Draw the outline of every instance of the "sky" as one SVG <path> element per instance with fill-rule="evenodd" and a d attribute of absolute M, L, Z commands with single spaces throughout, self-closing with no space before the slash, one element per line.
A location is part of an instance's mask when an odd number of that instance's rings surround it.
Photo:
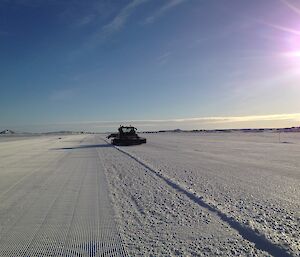
<path fill-rule="evenodd" d="M 300 126 L 300 2 L 296 0 L 116 0 L 0 0 L 0 128 L 34 132 L 60 130 L 111 131 L 121 124 L 132 124 L 143 130 L 174 129 L 198 129 Z"/>

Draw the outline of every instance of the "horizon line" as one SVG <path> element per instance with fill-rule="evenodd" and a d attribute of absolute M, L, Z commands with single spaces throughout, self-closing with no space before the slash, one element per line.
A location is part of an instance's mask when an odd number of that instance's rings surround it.
<path fill-rule="evenodd" d="M 163 123 L 170 122 L 175 123 L 194 122 L 198 122 L 196 121 L 207 123 L 229 123 L 233 122 L 264 121 L 275 121 L 288 120 L 292 120 L 300 122 L 300 113 L 286 113 L 282 114 L 277 114 L 255 115 L 250 115 L 228 116 L 214 116 L 183 118 L 156 119 L 135 119 L 113 120 L 109 120 L 79 121 L 63 122 L 41 123 L 37 123 L 18 125 L 11 125 L 14 126 L 36 126 L 59 125 L 71 125 L 75 124 L 79 125 L 98 124 L 105 123 L 103 124 L 130 123 L 130 122 L 141 123 L 149 122 L 156 123 Z"/>

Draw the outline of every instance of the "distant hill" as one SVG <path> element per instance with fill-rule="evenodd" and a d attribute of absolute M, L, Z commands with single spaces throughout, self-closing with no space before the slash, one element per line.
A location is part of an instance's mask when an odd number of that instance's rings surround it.
<path fill-rule="evenodd" d="M 6 129 L 6 130 L 1 131 L 0 134 L 15 134 L 15 132 L 11 130 Z"/>

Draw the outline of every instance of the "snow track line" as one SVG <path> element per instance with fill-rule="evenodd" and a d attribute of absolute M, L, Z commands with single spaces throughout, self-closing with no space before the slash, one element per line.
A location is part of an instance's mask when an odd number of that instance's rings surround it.
<path fill-rule="evenodd" d="M 23 162 L 37 157 L 42 155 L 49 151 L 50 148 L 47 147 L 47 149 L 43 151 L 36 154 L 34 154 L 31 156 L 27 156 L 21 159 L 22 160 L 14 161 L 9 163 L 4 166 L 2 166 L 2 168 L 4 167 L 5 168 L 21 161 Z M 52 139 L 49 139 L 46 142 L 51 144 L 49 146 L 57 142 L 51 142 Z M 17 153 L 10 153 L 9 156 L 15 155 Z M 35 144 L 36 143 L 30 143 L 29 145 L 31 146 Z M 1 156 L 0 155 L 0 159 L 6 157 Z M 22 145 L 21 146 L 21 147 L 25 145 L 24 144 Z"/>
<path fill-rule="evenodd" d="M 103 162 L 99 153 L 96 149 L 91 149 L 85 157 L 75 157 L 78 158 L 93 158 L 96 162 L 96 166 L 88 166 L 86 161 L 85 173 L 81 180 L 80 187 L 75 198 L 76 199 L 72 209 L 71 208 L 72 216 L 68 229 L 66 239 L 63 245 L 65 246 L 63 250 L 59 256 L 125 256 L 129 256 L 125 250 L 121 237 L 111 213 L 113 209 L 110 203 L 109 194 Z M 89 199 L 93 199 L 93 206 Z M 88 219 L 92 215 L 94 219 Z"/>
<path fill-rule="evenodd" d="M 0 199 L 9 192 L 26 179 L 37 172 L 43 169 L 45 167 L 39 167 L 32 170 L 32 171 L 27 174 L 26 174 L 23 176 L 17 181 L 13 184 L 7 189 L 3 192 L 0 193 Z M 57 159 L 58 160 L 50 160 L 49 164 L 50 163 L 54 161 L 56 163 L 55 165 L 61 164 L 60 163 L 61 161 L 71 153 L 67 153 L 65 154 Z M 45 154 L 50 148 L 49 149 L 37 154 L 21 160 L 22 162 L 28 159 L 36 158 L 38 156 Z M 79 142 L 81 143 L 86 137 Z M 20 162 L 18 161 L 16 162 L 12 162 L 15 163 Z M 51 139 L 47 140 L 50 141 L 50 140 Z M 0 158 L 1 160 L 1 156 Z M 11 165 L 10 163 L 9 165 Z"/>
<path fill-rule="evenodd" d="M 115 149 L 126 155 L 137 162 L 142 166 L 151 172 L 166 183 L 168 185 L 177 191 L 183 194 L 195 203 L 204 208 L 217 215 L 221 220 L 227 224 L 238 233 L 241 237 L 250 242 L 254 244 L 257 249 L 264 251 L 271 255 L 275 257 L 285 257 L 292 256 L 287 250 L 275 244 L 269 240 L 263 235 L 257 233 L 252 229 L 245 226 L 231 217 L 219 210 L 217 207 L 210 203 L 207 203 L 202 197 L 197 195 L 193 192 L 185 188 L 170 178 L 167 177 L 136 156 L 124 150 L 117 146 L 114 146 Z M 111 144 L 104 139 L 103 139 L 106 143 Z"/>
<path fill-rule="evenodd" d="M 79 200 L 79 196 L 81 191 L 84 180 L 87 174 L 87 172 L 86 171 L 81 179 L 79 189 L 77 192 L 76 199 L 73 210 L 72 211 L 72 217 L 70 223 L 69 223 L 67 231 L 65 240 L 63 246 L 64 244 L 63 252 L 62 256 L 67 256 L 68 246 L 70 246 L 71 242 L 69 236 L 70 238 L 70 234 L 72 226 L 74 222 L 76 208 L 78 205 Z"/>
<path fill-rule="evenodd" d="M 124 241 L 119 230 L 119 228 L 116 222 L 115 221 L 116 229 L 116 230 L 120 239 L 120 245 L 122 252 L 123 256 L 129 256 L 129 255 L 126 249 Z M 109 192 L 109 184 L 106 176 L 107 170 L 104 164 L 104 160 L 101 153 L 97 150 L 97 154 L 102 167 L 103 167 L 105 180 L 107 187 L 107 188 Z M 115 217 L 116 215 L 115 210 L 112 205 L 111 207 L 113 212 L 113 216 Z M 111 203 L 112 201 L 110 196 L 108 191 L 108 195 Z M 97 179 L 99 182 L 99 175 L 98 173 Z M 98 189 L 98 197 L 100 198 L 99 194 L 100 192 Z"/>
<path fill-rule="evenodd" d="M 0 199 L 9 192 L 26 179 L 35 173 L 36 173 L 44 168 L 42 167 L 43 168 L 39 168 L 41 167 L 34 169 L 30 172 L 21 177 L 18 181 L 11 185 L 10 187 L 0 194 Z M 57 163 L 54 165 L 58 165 L 69 153 L 65 154 L 61 157 L 58 158 L 58 160 L 53 160 Z"/>
<path fill-rule="evenodd" d="M 26 207 L 23 212 L 20 212 L 17 216 L 13 223 L 8 227 L 4 233 L 0 234 L 0 256 L 25 256 L 25 251 L 28 251 L 27 246 L 24 246 L 20 248 L 18 248 L 19 253 L 16 255 L 17 254 L 12 255 L 13 244 L 14 244 L 19 241 L 12 237 L 14 236 L 8 235 L 10 230 L 26 215 L 28 215 L 28 213 L 35 203 L 35 201 L 31 201 L 30 203 L 26 204 Z M 51 172 L 41 184 L 41 188 L 46 188 L 48 183 L 55 180 L 55 176 L 58 172 L 58 168 L 62 166 L 62 161 L 65 157 L 69 155 L 69 153 L 65 154 L 63 157 L 59 159 L 55 165 L 57 169 L 53 169 Z M 5 239 L 8 239 L 9 237 L 11 238 L 7 241 L 10 242 L 5 244 L 5 249 L 2 244 Z M 24 234 L 25 233 L 20 234 L 19 232 L 18 237 L 21 236 L 21 238 Z M 30 192 L 31 195 L 34 192 Z M 37 200 L 38 198 L 34 199 Z M 1 255 L 4 254 L 6 255 Z"/>
<path fill-rule="evenodd" d="M 15 219 L 15 221 L 3 232 L 1 229 L 0 232 L 0 243 L 1 243 L 4 237 L 13 226 L 21 219 L 23 215 L 29 211 L 34 202 L 30 202 L 26 204 L 26 208 L 24 209 L 23 213 L 20 212 Z M 41 186 L 42 188 L 45 187 L 51 178 L 52 175 L 56 173 L 56 171 L 54 168 L 48 175 L 44 178 L 42 176 L 41 180 L 42 184 Z M 25 201 L 29 201 L 30 199 L 25 198 L 28 197 L 28 194 L 24 194 L 23 197 L 18 200 L 19 201 L 15 203 L 6 211 L 8 212 L 17 205 L 20 201 L 24 201 L 24 197 L 25 199 Z M 65 157 L 69 155 L 69 153 L 67 153 L 57 160 L 55 166 L 58 167 L 60 166 L 62 161 L 64 158 Z M 41 168 L 40 168 L 29 174 L 32 175 L 41 170 Z M 32 192 L 28 193 L 31 194 L 32 194 Z M 1 200 L 1 196 L 3 196 L 2 194 L 0 197 Z"/>
<path fill-rule="evenodd" d="M 39 233 L 42 228 L 47 220 L 51 211 L 53 208 L 53 207 L 58 200 L 62 193 L 68 183 L 70 183 L 70 179 L 74 172 L 70 172 L 69 176 L 68 177 L 61 186 L 56 196 L 52 201 L 43 218 L 41 224 L 40 222 L 39 226 L 35 232 L 28 245 L 25 253 L 27 256 L 36 240 L 39 236 Z"/>

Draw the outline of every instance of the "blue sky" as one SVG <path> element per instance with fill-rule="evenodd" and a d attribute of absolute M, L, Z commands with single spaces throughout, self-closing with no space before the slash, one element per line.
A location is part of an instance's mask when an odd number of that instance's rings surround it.
<path fill-rule="evenodd" d="M 88 1 L 72 0 L 0 0 L 0 129 L 11 128 L 16 130 L 41 131 L 63 129 L 81 129 L 97 131 L 110 130 L 121 122 L 136 124 L 143 129 L 182 128 L 205 128 L 293 126 L 300 125 L 300 3 L 294 0 L 251 0 L 122 0 L 108 1 L 92 0 Z"/>

